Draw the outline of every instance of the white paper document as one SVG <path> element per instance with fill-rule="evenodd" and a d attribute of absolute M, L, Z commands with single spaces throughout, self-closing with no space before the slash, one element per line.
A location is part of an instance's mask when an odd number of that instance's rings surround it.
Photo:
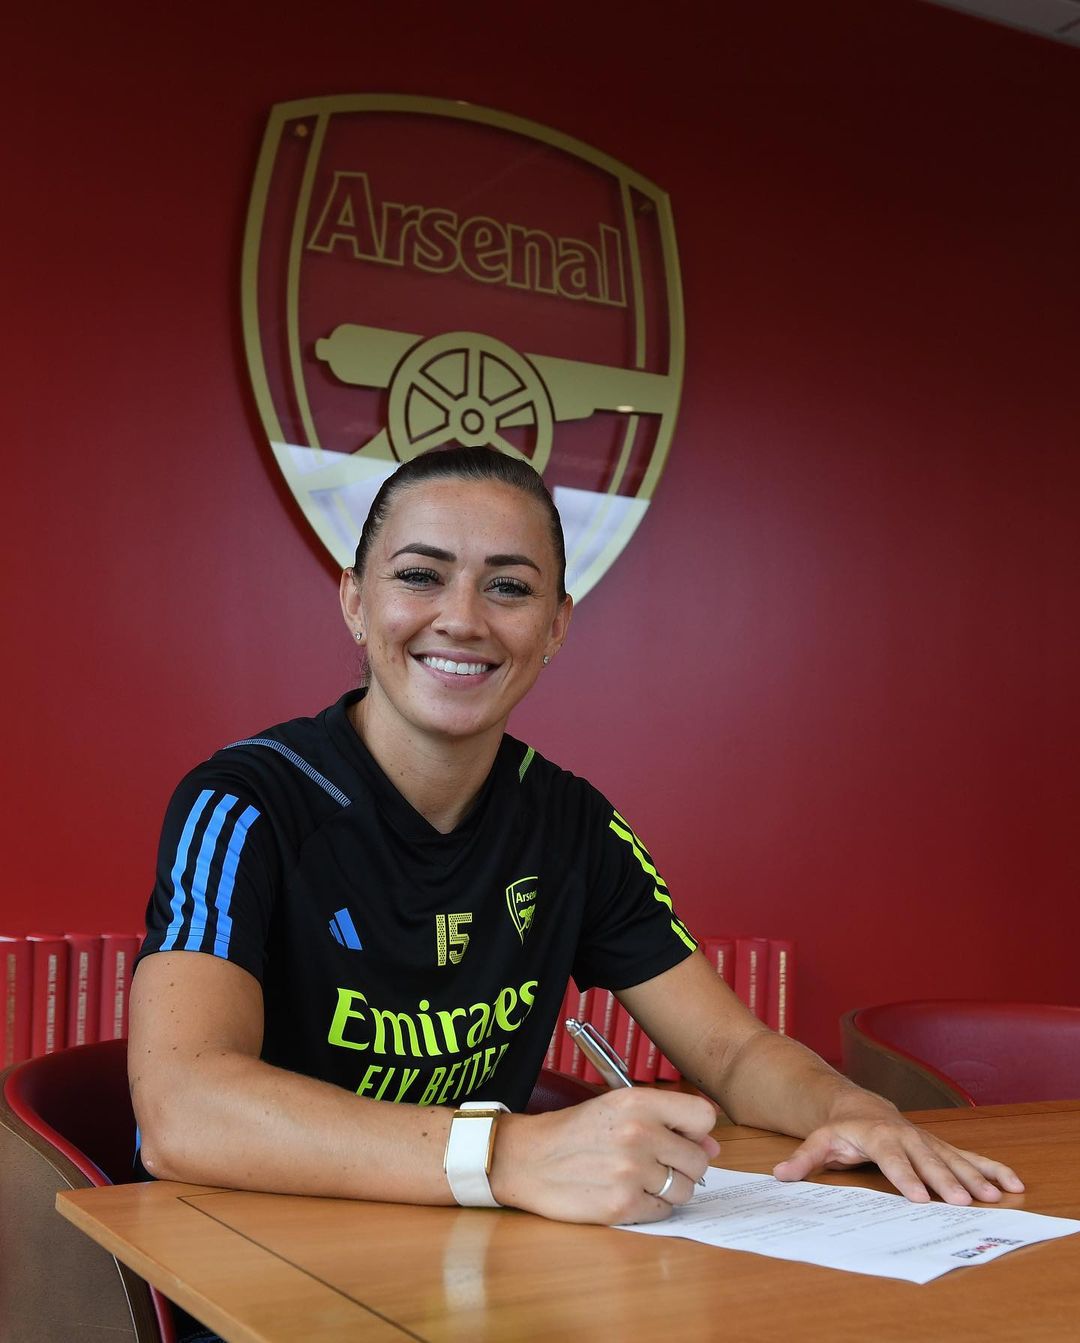
<path fill-rule="evenodd" d="M 771 1176 L 709 1168 L 704 1188 L 663 1222 L 616 1228 L 645 1234 L 687 1238 L 722 1247 L 750 1251 L 777 1258 L 924 1284 L 956 1268 L 983 1263 L 1023 1246 L 1080 1232 L 1080 1221 L 1009 1209 L 912 1203 L 901 1196 L 862 1189 L 802 1182 L 783 1183 Z"/>

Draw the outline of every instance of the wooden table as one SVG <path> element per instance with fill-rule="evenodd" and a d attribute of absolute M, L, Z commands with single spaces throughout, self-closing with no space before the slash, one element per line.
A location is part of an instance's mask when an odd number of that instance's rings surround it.
<path fill-rule="evenodd" d="M 810 1340 L 858 1343 L 982 1340 L 1061 1341 L 1080 1338 L 1080 1235 L 1028 1247 L 981 1267 L 962 1268 L 924 1286 L 842 1272 L 670 1239 L 555 1223 L 517 1212 L 415 1207 L 238 1192 L 165 1182 L 60 1192 L 59 1212 L 232 1343 L 289 1343 L 327 1340 L 374 1343 L 589 1339 L 590 1343 L 722 1339 L 729 1343 Z M 1079 1101 L 923 1112 L 911 1118 L 942 1138 L 1002 1159 L 1021 1171 L 1027 1194 L 1006 1196 L 1002 1205 L 1080 1218 L 1080 1105 Z M 767 1171 L 793 1149 L 794 1139 L 733 1126 L 718 1132 L 724 1145 L 717 1163 L 738 1170 Z M 820 1176 L 823 1182 L 888 1187 L 874 1170 Z"/>

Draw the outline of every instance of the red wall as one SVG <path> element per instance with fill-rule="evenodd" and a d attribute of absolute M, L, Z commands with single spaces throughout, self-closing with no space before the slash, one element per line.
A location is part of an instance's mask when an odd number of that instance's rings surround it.
<path fill-rule="evenodd" d="M 687 298 L 688 366 L 682 414 L 665 478 L 633 544 L 579 609 L 568 648 L 514 723 L 516 732 L 609 792 L 650 844 L 693 927 L 794 936 L 800 945 L 799 1035 L 834 1056 L 837 1014 L 864 1001 L 943 993 L 1077 1000 L 1080 494 L 1077 436 L 1080 264 L 1075 135 L 1080 99 L 1077 52 L 913 1 L 636 6 L 611 0 L 521 19 L 511 7 L 311 3 L 298 9 L 224 3 L 158 9 L 123 3 L 26 7 L 8 38 L 3 146 L 5 511 L 5 929 L 131 926 L 142 914 L 161 811 L 178 774 L 220 743 L 329 701 L 351 680 L 355 657 L 336 613 L 335 574 L 275 474 L 246 385 L 238 306 L 240 242 L 251 174 L 269 105 L 302 95 L 383 90 L 465 98 L 551 124 L 630 163 L 672 194 Z"/>

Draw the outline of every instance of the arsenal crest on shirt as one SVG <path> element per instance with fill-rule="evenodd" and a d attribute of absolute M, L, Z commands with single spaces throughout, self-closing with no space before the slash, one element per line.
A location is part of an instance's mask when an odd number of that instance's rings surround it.
<path fill-rule="evenodd" d="M 667 195 L 627 166 L 552 129 L 468 104 L 397 96 L 361 95 L 296 101 L 274 107 L 265 133 L 250 204 L 243 263 L 243 312 L 248 364 L 263 425 L 280 470 L 310 523 L 339 564 L 347 566 L 374 493 L 400 462 L 447 443 L 486 444 L 530 462 L 543 476 L 562 515 L 567 542 L 567 587 L 577 600 L 591 589 L 633 535 L 656 488 L 672 440 L 684 365 L 682 302 L 673 226 Z"/>
<path fill-rule="evenodd" d="M 515 928 L 523 942 L 531 926 L 535 914 L 538 891 L 537 876 L 518 878 L 505 889 L 508 910 Z"/>

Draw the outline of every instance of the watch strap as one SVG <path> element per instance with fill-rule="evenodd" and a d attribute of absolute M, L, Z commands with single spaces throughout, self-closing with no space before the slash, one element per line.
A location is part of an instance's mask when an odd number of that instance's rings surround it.
<path fill-rule="evenodd" d="M 478 1101 L 463 1103 L 452 1116 L 444 1160 L 444 1168 L 451 1191 L 457 1203 L 463 1206 L 500 1207 L 491 1191 L 489 1179 L 496 1127 L 500 1114 L 509 1112 L 507 1107 L 500 1102 Z"/>

